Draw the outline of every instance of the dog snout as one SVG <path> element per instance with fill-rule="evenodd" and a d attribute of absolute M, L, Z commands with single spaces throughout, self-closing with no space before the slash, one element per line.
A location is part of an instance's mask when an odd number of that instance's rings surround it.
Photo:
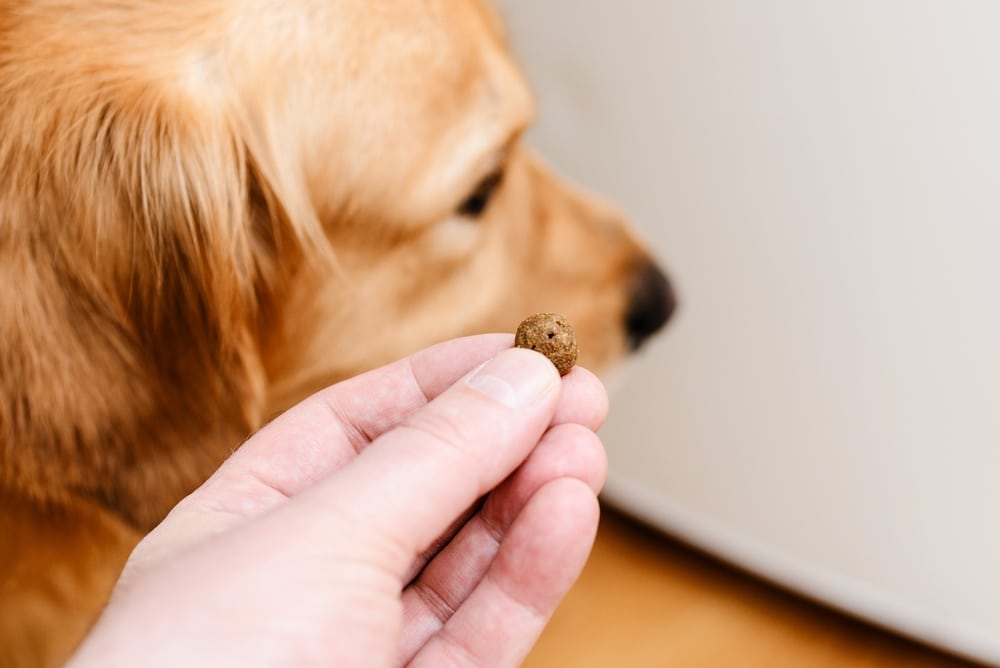
<path fill-rule="evenodd" d="M 662 270 L 653 262 L 645 261 L 635 269 L 629 287 L 629 299 L 624 319 L 625 330 L 629 347 L 633 351 L 638 350 L 647 339 L 661 329 L 667 322 L 676 309 L 677 301 L 672 284 Z"/>

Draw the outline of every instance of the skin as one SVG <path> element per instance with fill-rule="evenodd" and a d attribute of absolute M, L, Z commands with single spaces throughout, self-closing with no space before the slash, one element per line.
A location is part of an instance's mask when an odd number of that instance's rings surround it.
<path fill-rule="evenodd" d="M 597 527 L 597 494 L 604 480 L 607 460 L 594 431 L 606 417 L 607 399 L 597 378 L 579 367 L 561 380 L 550 363 L 536 352 L 512 348 L 509 336 L 486 336 L 449 342 L 321 392 L 274 421 L 245 444 L 202 487 L 179 504 L 133 553 L 104 615 L 70 665 L 75 667 L 208 665 L 219 666 L 518 666 L 586 560 Z"/>

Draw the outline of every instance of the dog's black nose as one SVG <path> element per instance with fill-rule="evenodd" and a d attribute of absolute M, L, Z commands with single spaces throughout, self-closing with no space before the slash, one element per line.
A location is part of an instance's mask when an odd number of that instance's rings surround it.
<path fill-rule="evenodd" d="M 634 351 L 638 349 L 648 338 L 662 328 L 672 315 L 676 307 L 676 297 L 670 281 L 657 265 L 651 262 L 645 262 L 635 270 L 630 287 L 629 301 L 625 315 L 625 327 L 629 348 Z"/>

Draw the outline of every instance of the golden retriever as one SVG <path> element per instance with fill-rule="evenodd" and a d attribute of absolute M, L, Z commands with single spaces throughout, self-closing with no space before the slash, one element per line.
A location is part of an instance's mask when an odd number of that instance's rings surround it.
<path fill-rule="evenodd" d="M 482 0 L 3 0 L 0 4 L 0 623 L 0 665 L 51 665 L 64 659 L 94 619 L 130 549 L 175 503 L 203 481 L 261 422 L 319 388 L 443 339 L 486 331 L 510 331 L 523 315 L 544 309 L 564 312 L 578 328 L 582 364 L 601 369 L 658 330 L 674 308 L 670 285 L 620 217 L 609 207 L 557 180 L 519 140 L 534 112 L 532 95 L 508 53 L 498 18 Z"/>

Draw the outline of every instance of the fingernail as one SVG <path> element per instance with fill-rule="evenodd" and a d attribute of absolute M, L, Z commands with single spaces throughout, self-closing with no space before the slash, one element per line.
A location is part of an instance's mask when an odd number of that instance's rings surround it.
<path fill-rule="evenodd" d="M 551 391 L 559 382 L 558 374 L 550 362 L 538 353 L 517 348 L 504 351 L 477 369 L 467 379 L 465 383 L 481 393 L 513 408 L 519 408 L 535 402 Z"/>

